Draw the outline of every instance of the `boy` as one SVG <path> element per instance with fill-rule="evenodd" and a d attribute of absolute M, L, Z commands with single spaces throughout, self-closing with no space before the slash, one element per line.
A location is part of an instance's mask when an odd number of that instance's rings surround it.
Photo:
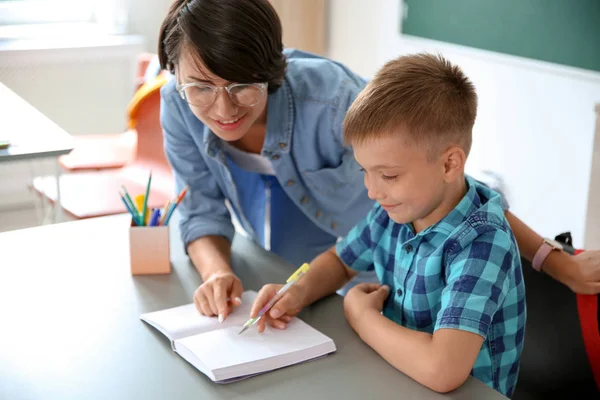
<path fill-rule="evenodd" d="M 344 121 L 344 138 L 353 146 L 355 159 L 365 172 L 364 180 L 369 196 L 377 202 L 366 218 L 333 248 L 317 257 L 311 264 L 309 272 L 278 301 L 258 326 L 263 331 L 266 323 L 281 329 L 303 307 L 336 290 L 360 271 L 375 270 L 382 284 L 360 284 L 348 292 L 343 302 L 347 321 L 363 340 L 396 368 L 426 386 L 438 392 L 448 392 L 462 385 L 470 374 L 507 396 L 511 397 L 516 384 L 525 326 L 525 292 L 517 243 L 504 216 L 500 195 L 464 174 L 465 163 L 470 149 L 477 106 L 477 96 L 473 85 L 460 69 L 439 56 L 421 54 L 401 57 L 386 64 L 353 103 Z M 252 317 L 275 293 L 281 285 L 265 285 L 253 306 Z"/>

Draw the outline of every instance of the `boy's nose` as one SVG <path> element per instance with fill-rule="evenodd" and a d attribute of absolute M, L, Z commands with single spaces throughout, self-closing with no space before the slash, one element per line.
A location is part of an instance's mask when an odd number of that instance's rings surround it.
<path fill-rule="evenodd" d="M 376 195 L 374 190 L 372 190 L 369 186 L 368 191 L 368 197 L 372 200 L 376 200 Z"/>
<path fill-rule="evenodd" d="M 385 197 L 382 193 L 369 190 L 368 192 L 368 196 L 371 200 L 380 201 L 384 199 Z"/>
<path fill-rule="evenodd" d="M 371 184 L 368 181 L 368 179 L 365 179 L 365 183 L 367 188 L 368 193 L 368 197 L 372 200 L 380 200 L 384 197 L 385 197 L 382 192 L 378 190 L 377 185 Z"/>

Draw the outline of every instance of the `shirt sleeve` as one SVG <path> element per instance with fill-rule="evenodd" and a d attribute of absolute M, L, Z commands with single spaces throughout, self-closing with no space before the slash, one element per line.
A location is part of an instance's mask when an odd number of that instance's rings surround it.
<path fill-rule="evenodd" d="M 361 220 L 357 225 L 353 227 L 347 235 L 336 244 L 336 251 L 338 256 L 345 265 L 354 270 L 359 271 L 374 271 L 373 250 L 371 232 L 371 225 L 374 220 L 378 207 L 374 206 L 366 217 Z"/>
<path fill-rule="evenodd" d="M 435 330 L 442 328 L 450 328 L 463 330 L 478 334 L 485 339 L 495 314 L 502 306 L 508 292 L 514 284 L 514 268 L 519 259 L 518 251 L 509 234 L 499 229 L 487 226 L 486 232 L 481 234 L 457 252 L 456 256 L 446 265 L 446 276 L 447 282 L 441 297 L 441 308 L 438 314 Z"/>
<path fill-rule="evenodd" d="M 225 204 L 225 198 L 215 178 L 204 161 L 203 155 L 191 136 L 183 121 L 182 115 L 177 103 L 165 93 L 166 85 L 162 92 L 160 116 L 164 134 L 164 145 L 167 158 L 173 170 L 177 192 L 181 191 L 183 187 L 188 186 L 188 191 L 178 208 L 181 218 L 180 224 L 182 240 L 186 249 L 189 243 L 201 237 L 212 235 L 222 236 L 231 241 L 235 232 L 229 211 Z"/>

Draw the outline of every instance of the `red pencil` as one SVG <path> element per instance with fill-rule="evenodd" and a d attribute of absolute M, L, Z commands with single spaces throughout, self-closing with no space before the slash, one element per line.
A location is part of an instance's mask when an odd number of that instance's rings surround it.
<path fill-rule="evenodd" d="M 186 194 L 187 192 L 188 187 L 186 186 L 181 192 L 178 197 L 176 203 L 177 206 L 182 200 Z"/>

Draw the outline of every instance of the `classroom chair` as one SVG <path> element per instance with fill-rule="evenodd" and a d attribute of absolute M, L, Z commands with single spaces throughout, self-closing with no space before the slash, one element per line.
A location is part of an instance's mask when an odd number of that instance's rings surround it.
<path fill-rule="evenodd" d="M 566 286 L 543 273 L 539 273 L 533 269 L 528 261 L 522 259 L 526 292 L 527 312 L 524 346 L 521 358 L 519 377 L 512 400 L 535 400 L 553 397 L 569 399 L 600 399 L 600 344 L 598 304 L 600 296 L 575 294 Z M 572 253 L 579 252 L 571 247 L 572 243 L 569 233 L 564 233 L 555 238 L 568 246 Z"/>
<path fill-rule="evenodd" d="M 74 135 L 74 148 L 69 154 L 58 157 L 59 164 L 64 171 L 68 172 L 109 169 L 122 167 L 133 159 L 137 138 L 137 133 L 135 129 L 129 129 L 124 132 L 116 133 Z M 151 53 L 141 53 L 138 58 L 136 69 L 134 94 L 148 80 L 154 77 L 157 73 L 149 70 L 149 66 L 157 56 Z M 148 73 L 154 72 L 154 76 Z"/>
<path fill-rule="evenodd" d="M 169 79 L 167 75 L 160 75 L 153 80 L 145 83 L 136 93 L 130 110 L 131 120 L 131 128 L 137 131 L 137 143 L 133 160 L 121 168 L 96 171 L 67 173 L 60 176 L 61 205 L 66 214 L 78 219 L 117 214 L 127 212 L 119 196 L 122 186 L 126 187 L 131 196 L 144 193 L 150 171 L 152 171 L 152 181 L 148 204 L 150 208 L 162 208 L 174 195 L 174 183 L 170 166 L 164 154 L 162 129 L 160 123 L 160 89 Z M 33 190 L 52 203 L 56 200 L 56 191 L 55 176 L 36 177 L 33 182 Z"/>
<path fill-rule="evenodd" d="M 121 133 L 74 135 L 74 148 L 69 154 L 59 157 L 58 161 L 61 168 L 66 172 L 70 172 L 96 170 L 101 170 L 122 167 L 132 160 L 137 140 L 137 132 L 134 130 L 128 130 Z"/>

